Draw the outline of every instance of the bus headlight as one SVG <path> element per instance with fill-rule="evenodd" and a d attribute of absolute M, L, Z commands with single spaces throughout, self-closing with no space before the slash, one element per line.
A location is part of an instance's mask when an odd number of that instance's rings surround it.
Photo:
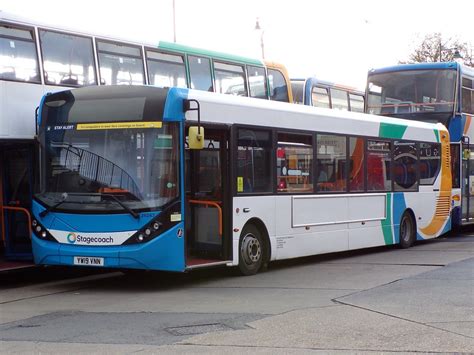
<path fill-rule="evenodd" d="M 36 219 L 34 219 L 31 224 L 32 226 L 32 230 L 34 235 L 44 240 L 52 241 L 57 242 L 57 240 L 49 233 L 47 229 L 40 224 Z"/>
<path fill-rule="evenodd" d="M 145 243 L 157 237 L 177 224 L 182 221 L 171 221 L 171 215 L 173 214 L 180 213 L 181 204 L 179 200 L 176 200 L 174 203 L 170 204 L 168 208 L 164 209 L 157 217 L 148 223 L 139 230 L 122 244 L 123 245 L 137 244 L 141 243 Z"/>

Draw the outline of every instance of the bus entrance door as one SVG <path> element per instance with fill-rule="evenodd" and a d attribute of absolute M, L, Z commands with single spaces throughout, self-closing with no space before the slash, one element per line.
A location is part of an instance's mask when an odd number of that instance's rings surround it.
<path fill-rule="evenodd" d="M 31 223 L 30 210 L 31 205 L 32 167 L 32 159 L 34 151 L 33 147 L 25 144 L 10 144 L 1 147 L 0 158 L 0 229 L 2 244 L 2 258 L 9 261 L 26 260 L 32 260 L 31 237 L 31 232 L 30 227 Z M 0 270 L 2 266 L 0 263 Z"/>
<path fill-rule="evenodd" d="M 186 214 L 185 218 L 187 222 L 187 268 L 192 268 L 224 263 L 227 257 L 225 250 L 226 246 L 225 239 L 225 222 L 228 211 L 228 207 L 225 199 L 228 180 L 221 177 L 228 175 L 228 158 L 227 153 L 228 139 L 226 131 L 206 128 L 205 133 L 206 139 L 204 149 L 200 150 L 187 150 L 186 177 Z"/>

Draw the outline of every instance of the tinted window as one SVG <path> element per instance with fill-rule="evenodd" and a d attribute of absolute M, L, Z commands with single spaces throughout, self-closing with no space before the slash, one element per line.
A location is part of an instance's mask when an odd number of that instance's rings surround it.
<path fill-rule="evenodd" d="M 348 110 L 348 96 L 346 91 L 332 88 L 330 90 L 331 94 L 331 98 L 332 108 L 335 109 Z"/>
<path fill-rule="evenodd" d="M 365 173 L 364 141 L 364 139 L 360 138 L 350 137 L 349 142 L 350 163 L 349 168 L 349 191 L 354 192 L 364 191 Z"/>
<path fill-rule="evenodd" d="M 277 70 L 272 69 L 268 69 L 268 76 L 270 88 L 270 99 L 272 100 L 285 102 L 289 102 L 288 91 L 287 83 L 282 73 Z"/>
<path fill-rule="evenodd" d="M 434 183 L 439 172 L 441 164 L 441 145 L 434 143 L 420 143 L 420 185 L 430 185 Z"/>
<path fill-rule="evenodd" d="M 342 136 L 328 135 L 317 135 L 317 190 L 322 192 L 327 191 L 346 191 L 346 137 Z"/>
<path fill-rule="evenodd" d="M 326 88 L 317 87 L 313 87 L 312 90 L 312 105 L 316 107 L 329 108 L 330 108 L 330 104 L 328 92 Z"/>
<path fill-rule="evenodd" d="M 141 51 L 139 47 L 124 44 L 104 42 L 98 40 L 97 43 L 98 54 L 100 70 L 101 84 L 108 85 L 143 85 L 145 82 L 143 63 L 141 55 Z"/>
<path fill-rule="evenodd" d="M 214 72 L 216 89 L 215 91 L 219 93 L 236 95 L 239 96 L 248 96 L 245 80 L 245 76 L 244 69 L 242 66 L 227 64 L 226 63 L 214 62 Z"/>
<path fill-rule="evenodd" d="M 467 78 L 463 78 L 462 81 L 463 86 L 462 89 L 462 112 L 467 113 L 474 113 L 474 97 L 473 80 Z"/>
<path fill-rule="evenodd" d="M 260 67 L 247 66 L 249 85 L 250 92 L 250 96 L 255 98 L 268 99 L 266 80 L 265 69 Z"/>
<path fill-rule="evenodd" d="M 213 87 L 211 73 L 210 64 L 210 60 L 207 58 L 191 56 L 188 56 L 189 69 L 190 73 L 191 83 L 190 88 L 195 89 L 206 91 L 213 91 Z"/>
<path fill-rule="evenodd" d="M 391 143 L 389 142 L 374 140 L 367 140 L 367 191 L 391 191 Z"/>
<path fill-rule="evenodd" d="M 32 30 L 13 28 L 2 25 L 0 28 L 0 79 L 13 80 L 39 83 L 40 79 L 37 53 Z"/>
<path fill-rule="evenodd" d="M 151 51 L 147 51 L 147 59 L 149 82 L 151 85 L 165 87 L 187 87 L 186 74 L 185 66 L 183 57 L 179 55 L 169 54 Z"/>
<path fill-rule="evenodd" d="M 459 188 L 460 186 L 460 170 L 461 152 L 460 145 L 455 144 L 451 144 L 450 147 L 451 163 L 452 185 L 453 188 Z"/>
<path fill-rule="evenodd" d="M 349 94 L 350 104 L 350 110 L 356 112 L 364 112 L 364 97 L 361 95 L 353 94 Z"/>
<path fill-rule="evenodd" d="M 416 190 L 418 185 L 417 170 L 417 165 L 418 164 L 416 143 L 412 142 L 395 141 L 394 143 L 393 164 L 394 173 L 393 174 L 395 191 L 409 191 Z"/>
<path fill-rule="evenodd" d="M 43 58 L 44 74 L 46 84 L 80 86 L 93 85 L 97 84 L 95 70 L 92 42 L 91 38 L 73 35 L 71 34 L 40 30 L 39 32 Z"/>
<path fill-rule="evenodd" d="M 276 166 L 277 172 L 277 192 L 302 193 L 308 193 L 313 191 L 313 176 L 312 172 L 313 162 L 312 136 L 308 136 L 282 133 L 278 133 L 277 162 Z"/>
<path fill-rule="evenodd" d="M 237 161 L 237 193 L 253 193 L 272 192 L 271 177 L 271 149 L 272 145 L 271 134 L 269 131 L 265 131 L 244 129 L 239 129 L 238 136 Z"/>

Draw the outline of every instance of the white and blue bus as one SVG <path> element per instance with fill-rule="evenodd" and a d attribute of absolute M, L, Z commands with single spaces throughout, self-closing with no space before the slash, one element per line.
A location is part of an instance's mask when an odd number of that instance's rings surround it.
<path fill-rule="evenodd" d="M 205 50 L 162 41 L 149 45 L 47 25 L 0 11 L 0 270 L 4 269 L 2 260 L 32 260 L 31 243 L 29 225 L 32 189 L 36 175 L 35 130 L 35 110 L 44 93 L 86 86 L 117 85 L 143 85 L 187 87 L 196 89 L 264 99 L 291 102 L 292 98 L 287 72 L 284 66 L 276 63 L 213 51 Z"/>
<path fill-rule="evenodd" d="M 394 244 L 409 248 L 415 241 L 438 237 L 450 229 L 451 172 L 449 158 L 449 133 L 443 125 L 417 122 L 351 112 L 285 104 L 179 88 L 106 86 L 83 88 L 47 95 L 43 99 L 39 110 L 40 170 L 40 188 L 33 201 L 33 247 L 36 264 L 71 265 L 132 269 L 166 270 L 179 272 L 218 265 L 238 266 L 243 274 L 254 274 L 270 261 L 318 254 Z M 433 169 L 420 169 L 427 164 Z"/>

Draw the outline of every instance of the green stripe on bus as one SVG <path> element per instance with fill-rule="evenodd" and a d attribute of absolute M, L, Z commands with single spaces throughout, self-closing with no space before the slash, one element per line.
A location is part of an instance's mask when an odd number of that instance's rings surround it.
<path fill-rule="evenodd" d="M 182 53 L 186 53 L 190 55 L 196 55 L 208 57 L 219 60 L 235 62 L 241 64 L 247 64 L 251 65 L 264 66 L 263 62 L 257 59 L 243 57 L 241 56 L 233 55 L 215 51 L 201 49 L 182 45 L 170 42 L 160 41 L 157 48 L 165 50 Z"/>
<path fill-rule="evenodd" d="M 389 245 L 393 244 L 392 228 L 391 217 L 392 216 L 391 209 L 391 197 L 392 197 L 390 193 L 386 193 L 386 219 L 382 220 L 381 222 L 384 239 L 385 245 Z"/>
<path fill-rule="evenodd" d="M 439 131 L 435 129 L 434 131 L 436 138 L 437 142 L 440 142 L 439 133 Z"/>
<path fill-rule="evenodd" d="M 404 125 L 388 123 L 381 122 L 380 124 L 379 133 L 379 137 L 383 138 L 387 138 L 400 139 L 402 138 L 408 126 Z"/>

